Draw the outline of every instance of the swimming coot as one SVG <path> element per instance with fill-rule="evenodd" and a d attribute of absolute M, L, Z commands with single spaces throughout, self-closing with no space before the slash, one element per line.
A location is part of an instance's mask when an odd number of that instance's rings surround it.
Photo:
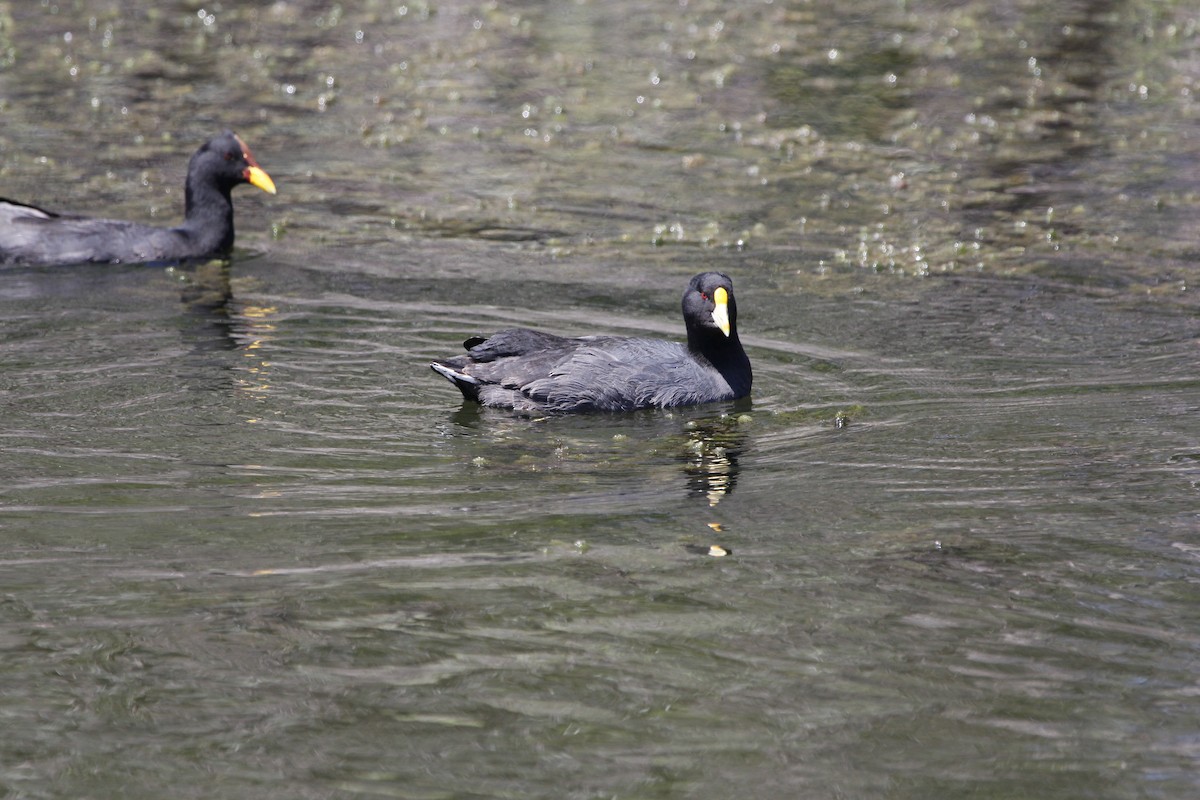
<path fill-rule="evenodd" d="M 234 244 L 233 210 L 230 192 L 238 184 L 249 183 L 272 194 L 276 192 L 272 179 L 259 167 L 244 142 L 230 130 L 204 144 L 190 159 L 185 186 L 185 217 L 182 224 L 173 228 L 160 228 L 127 221 L 64 215 L 0 198 L 0 264 L 51 265 L 61 264 L 176 261 L 226 255 Z"/>
<path fill-rule="evenodd" d="M 734 399 L 749 395 L 752 381 L 751 365 L 738 338 L 732 281 L 726 274 L 707 271 L 692 278 L 681 300 L 688 343 L 604 335 L 569 338 L 523 328 L 504 330 L 485 338 L 475 337 L 463 342 L 468 354 L 431 363 L 431 368 L 455 384 L 466 398 L 488 406 L 531 412 L 621 411 L 650 407 L 670 407 Z"/>

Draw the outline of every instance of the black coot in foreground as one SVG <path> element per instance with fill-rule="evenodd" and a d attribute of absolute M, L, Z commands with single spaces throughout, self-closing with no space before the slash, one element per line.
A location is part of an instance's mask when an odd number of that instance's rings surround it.
<path fill-rule="evenodd" d="M 173 228 L 160 228 L 127 221 L 59 214 L 0 198 L 0 264 L 51 265 L 61 264 L 177 261 L 226 255 L 234 244 L 233 210 L 230 192 L 238 184 L 249 183 L 272 194 L 276 192 L 272 179 L 259 167 L 244 142 L 230 130 L 204 144 L 190 159 L 185 186 L 185 217 L 182 224 Z"/>
<path fill-rule="evenodd" d="M 456 385 L 467 399 L 489 406 L 528 412 L 621 411 L 650 407 L 662 408 L 734 399 L 749 395 L 752 380 L 751 365 L 738 338 L 732 282 L 724 273 L 708 272 L 693 277 L 683 296 L 682 307 L 688 343 L 653 339 L 610 336 L 567 338 L 523 328 L 503 330 L 487 338 L 472 338 L 463 342 L 468 354 L 432 363 L 430 367 Z"/>

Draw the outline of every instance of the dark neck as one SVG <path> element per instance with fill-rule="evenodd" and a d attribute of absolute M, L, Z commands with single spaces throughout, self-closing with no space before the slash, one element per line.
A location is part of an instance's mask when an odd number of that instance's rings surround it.
<path fill-rule="evenodd" d="M 193 182 L 190 178 L 185 187 L 185 216 L 183 224 L 177 229 L 196 243 L 197 248 L 209 252 L 227 252 L 232 248 L 234 237 L 233 207 L 229 191 L 223 190 L 211 182 Z"/>
<path fill-rule="evenodd" d="M 688 332 L 688 349 L 695 357 L 708 361 L 729 382 L 732 389 L 740 395 L 748 393 L 750 389 L 750 369 L 749 360 L 734 329 L 728 337 L 714 329 L 703 329 Z"/>

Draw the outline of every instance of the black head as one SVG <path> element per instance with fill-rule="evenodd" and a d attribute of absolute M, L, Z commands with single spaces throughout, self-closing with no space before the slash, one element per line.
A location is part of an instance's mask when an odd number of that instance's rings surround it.
<path fill-rule="evenodd" d="M 194 155 L 189 164 L 188 181 L 210 181 L 226 193 L 235 186 L 244 183 L 249 183 L 273 195 L 276 191 L 275 185 L 267 173 L 258 165 L 246 144 L 233 131 L 227 131 L 207 141 Z"/>
<path fill-rule="evenodd" d="M 715 337 L 732 340 L 737 340 L 736 318 L 737 314 L 731 279 L 727 275 L 717 272 L 706 272 L 693 277 L 684 293 L 682 303 L 683 313 L 689 336 L 690 343 L 695 335 L 707 339 Z"/>

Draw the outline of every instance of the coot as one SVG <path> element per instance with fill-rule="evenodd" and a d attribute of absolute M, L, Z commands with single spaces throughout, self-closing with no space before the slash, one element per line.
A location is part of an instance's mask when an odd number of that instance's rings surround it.
<path fill-rule="evenodd" d="M 648 407 L 664 408 L 740 398 L 750 394 L 752 379 L 751 365 L 738 338 L 732 280 L 721 272 L 705 272 L 692 278 L 683 296 L 682 307 L 687 334 L 687 344 L 664 340 L 601 335 L 569 338 L 523 328 L 500 331 L 487 338 L 475 337 L 463 342 L 468 354 L 434 362 L 429 366 L 457 386 L 465 398 L 487 406 L 533 412 L 624 411 Z"/>
<path fill-rule="evenodd" d="M 51 265 L 61 264 L 177 261 L 226 255 L 234 244 L 233 210 L 230 192 L 238 184 L 249 183 L 272 194 L 276 191 L 272 179 L 260 168 L 243 141 L 230 130 L 206 142 L 190 159 L 185 186 L 185 220 L 175 228 L 160 228 L 127 221 L 65 215 L 0 198 L 0 264 Z"/>

